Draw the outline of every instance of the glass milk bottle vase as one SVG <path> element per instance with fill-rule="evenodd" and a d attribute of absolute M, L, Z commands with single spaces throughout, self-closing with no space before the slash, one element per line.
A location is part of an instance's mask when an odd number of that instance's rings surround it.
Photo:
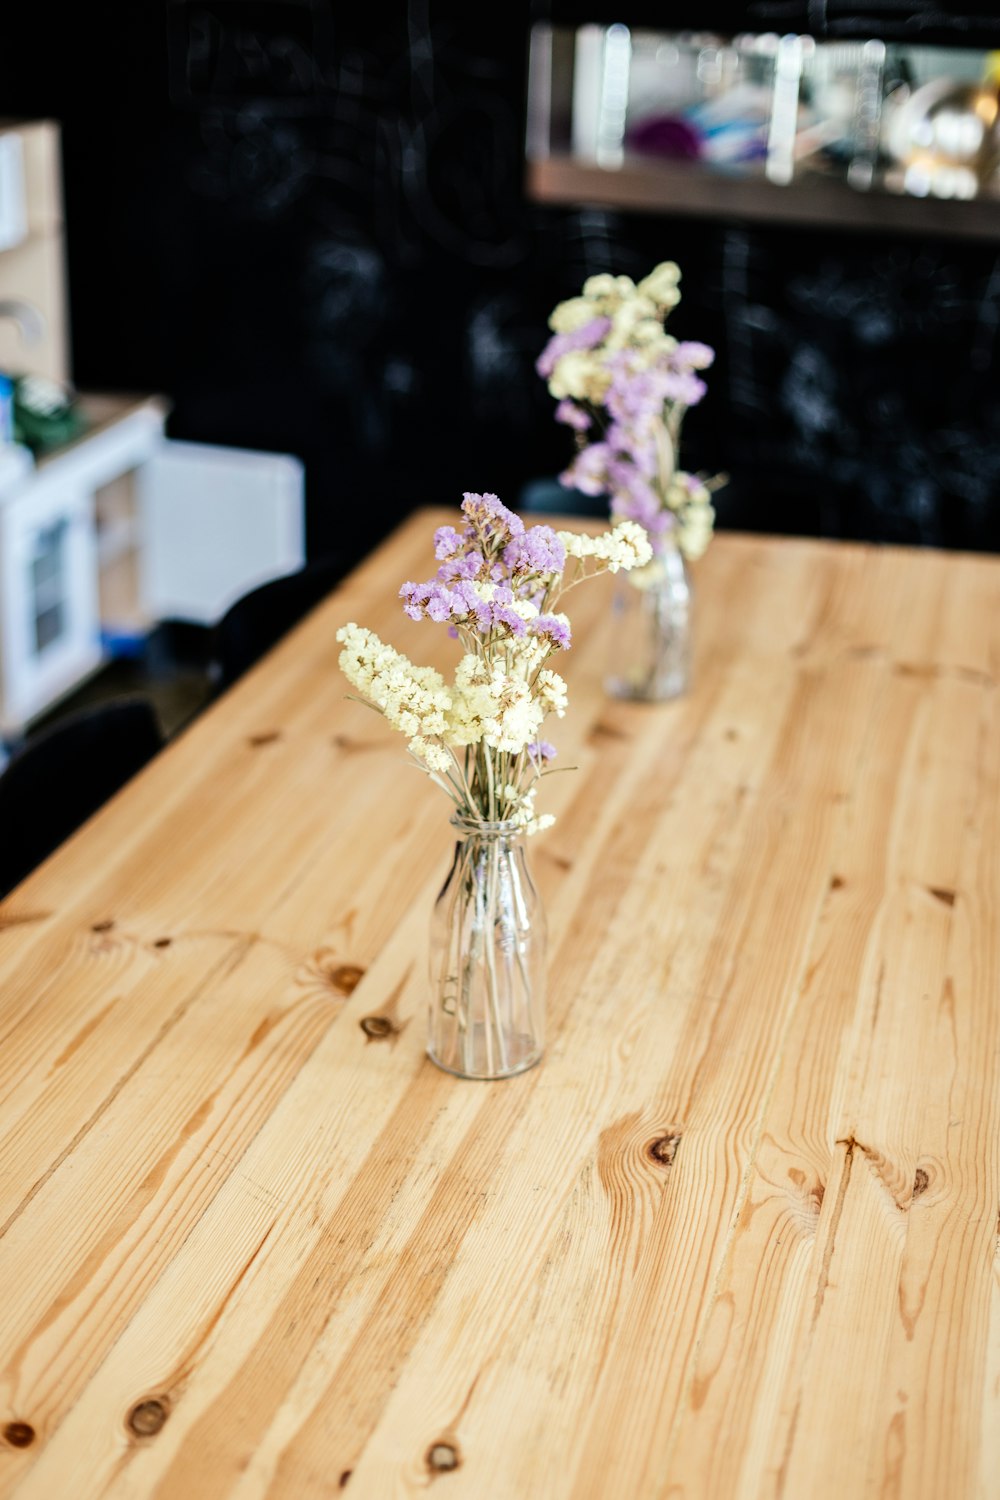
<path fill-rule="evenodd" d="M 667 546 L 644 568 L 619 575 L 613 607 L 613 624 L 606 689 L 612 697 L 651 702 L 665 701 L 685 693 L 690 685 L 693 592 L 685 559 L 675 546 Z"/>
<path fill-rule="evenodd" d="M 428 1053 L 437 1066 L 458 1076 L 475 1079 L 501 1079 L 528 1069 L 540 1059 L 544 1046 L 545 916 L 527 868 L 522 828 L 511 822 L 482 822 L 457 815 L 452 821 L 458 833 L 453 862 L 434 910 L 431 939 L 431 987 Z"/>

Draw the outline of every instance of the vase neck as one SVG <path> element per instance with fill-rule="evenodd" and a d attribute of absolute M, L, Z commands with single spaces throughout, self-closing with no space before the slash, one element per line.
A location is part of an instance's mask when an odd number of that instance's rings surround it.
<path fill-rule="evenodd" d="M 483 820 L 457 814 L 450 819 L 459 840 L 463 842 L 473 840 L 483 842 L 494 841 L 508 843 L 522 835 L 524 831 L 522 825 L 512 820 L 495 821 Z"/>

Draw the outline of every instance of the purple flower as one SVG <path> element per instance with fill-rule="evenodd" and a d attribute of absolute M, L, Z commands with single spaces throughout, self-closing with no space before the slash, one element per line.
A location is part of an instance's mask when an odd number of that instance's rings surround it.
<path fill-rule="evenodd" d="M 550 340 L 536 362 L 536 371 L 542 378 L 549 379 L 558 360 L 566 353 L 593 348 L 600 343 L 610 329 L 612 321 L 606 317 L 597 317 L 572 332 L 555 334 Z"/>
<path fill-rule="evenodd" d="M 544 762 L 555 758 L 557 754 L 556 747 L 548 741 L 539 739 L 528 746 L 528 753 L 535 761 Z"/>
<path fill-rule="evenodd" d="M 504 562 L 512 573 L 537 574 L 562 571 L 566 562 L 565 548 L 552 528 L 539 524 L 528 529 L 520 536 L 513 539 L 506 548 L 503 555 Z"/>
<path fill-rule="evenodd" d="M 559 402 L 555 411 L 555 420 L 569 426 L 577 431 L 587 431 L 592 424 L 590 416 L 583 409 L 567 397 Z"/>
<path fill-rule="evenodd" d="M 689 407 L 698 404 L 706 393 L 707 388 L 704 382 L 688 370 L 668 371 L 664 377 L 665 393 L 666 398 Z"/>
<path fill-rule="evenodd" d="M 553 649 L 569 650 L 571 643 L 571 633 L 569 623 L 566 619 L 551 615 L 543 615 L 538 617 L 531 622 L 531 634 L 538 638 L 547 640 Z"/>
<path fill-rule="evenodd" d="M 443 563 L 436 573 L 438 581 L 445 583 L 461 580 L 475 579 L 479 574 L 483 564 L 483 559 L 480 553 L 471 551 L 457 556 L 453 556 Z"/>
<path fill-rule="evenodd" d="M 462 549 L 463 539 L 453 526 L 440 526 L 435 532 L 435 556 L 440 560 L 451 558 Z"/>
<path fill-rule="evenodd" d="M 510 605 L 494 603 L 492 609 L 492 622 L 495 627 L 506 627 L 510 634 L 517 637 L 524 637 L 527 632 L 527 623 Z"/>
<path fill-rule="evenodd" d="M 599 442 L 588 445 L 577 455 L 573 462 L 560 476 L 560 481 L 569 487 L 574 487 L 586 494 L 597 496 L 607 492 L 607 465 L 612 456 L 611 450 L 605 442 Z"/>
<path fill-rule="evenodd" d="M 404 613 L 414 620 L 422 620 L 424 611 L 416 597 L 420 592 L 422 586 L 414 582 L 410 581 L 403 584 L 399 591 L 399 597 L 404 600 Z"/>
<path fill-rule="evenodd" d="M 714 363 L 715 353 L 711 347 L 703 343 L 694 341 L 680 342 L 672 352 L 671 360 L 674 364 L 696 370 L 707 369 Z"/>
<path fill-rule="evenodd" d="M 505 507 L 496 495 L 488 493 L 482 494 L 466 492 L 463 499 L 462 510 L 472 523 L 488 536 L 498 536 L 508 538 L 522 534 L 524 530 L 524 524 L 518 516 Z"/>

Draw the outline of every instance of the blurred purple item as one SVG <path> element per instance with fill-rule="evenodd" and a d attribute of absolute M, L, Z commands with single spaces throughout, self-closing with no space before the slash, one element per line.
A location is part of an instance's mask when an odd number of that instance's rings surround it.
<path fill-rule="evenodd" d="M 698 131 L 685 119 L 679 116 L 665 115 L 647 118 L 628 132 L 628 143 L 636 152 L 682 160 L 696 160 L 702 155 L 702 138 Z"/>

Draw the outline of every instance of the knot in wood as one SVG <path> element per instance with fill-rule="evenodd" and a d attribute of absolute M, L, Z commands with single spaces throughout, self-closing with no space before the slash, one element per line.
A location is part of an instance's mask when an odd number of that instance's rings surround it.
<path fill-rule="evenodd" d="M 660 1165 L 669 1167 L 673 1164 L 682 1135 L 674 1133 L 659 1137 L 650 1142 L 647 1148 L 647 1154 L 651 1160 Z"/>
<path fill-rule="evenodd" d="M 111 918 L 93 923 L 91 927 L 91 931 L 96 934 L 102 934 L 111 930 L 114 926 L 114 922 Z"/>
<path fill-rule="evenodd" d="M 920 1167 L 916 1169 L 912 1193 L 912 1197 L 916 1198 L 926 1191 L 929 1184 L 929 1175 L 924 1168 Z"/>
<path fill-rule="evenodd" d="M 164 1400 L 157 1398 L 150 1398 L 137 1403 L 130 1412 L 127 1421 L 128 1428 L 138 1436 L 152 1436 L 160 1431 L 168 1417 L 168 1407 Z"/>
<path fill-rule="evenodd" d="M 437 1442 L 430 1447 L 427 1456 L 428 1467 L 434 1472 L 446 1472 L 458 1469 L 460 1462 L 459 1455 L 455 1446 L 447 1442 Z"/>
<path fill-rule="evenodd" d="M 383 1039 L 391 1035 L 395 1029 L 390 1019 L 384 1016 L 376 1015 L 363 1017 L 359 1024 L 368 1038 L 375 1039 Z"/>
<path fill-rule="evenodd" d="M 329 972 L 330 983 L 341 993 L 345 995 L 351 994 L 363 977 L 366 970 L 356 965 L 346 964 L 337 967 Z"/>
<path fill-rule="evenodd" d="M 6 1443 L 16 1448 L 26 1448 L 32 1444 L 36 1436 L 34 1428 L 27 1422 L 15 1420 L 7 1423 L 3 1429 L 3 1437 Z"/>

